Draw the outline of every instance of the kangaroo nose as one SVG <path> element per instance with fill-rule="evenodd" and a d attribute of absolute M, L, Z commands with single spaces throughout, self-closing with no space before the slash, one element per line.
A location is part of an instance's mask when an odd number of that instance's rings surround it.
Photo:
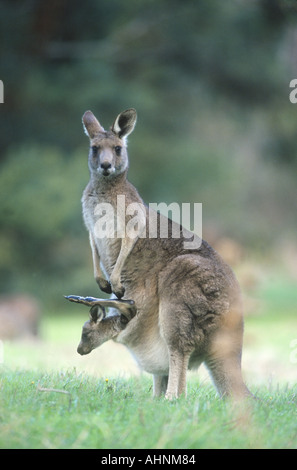
<path fill-rule="evenodd" d="M 92 351 L 88 351 L 83 347 L 84 346 L 80 343 L 77 348 L 77 352 L 81 355 L 85 355 L 89 353 L 90 352 Z"/>
<path fill-rule="evenodd" d="M 107 161 L 103 161 L 100 166 L 102 166 L 100 167 L 104 170 L 107 170 L 111 168 L 111 163 Z"/>

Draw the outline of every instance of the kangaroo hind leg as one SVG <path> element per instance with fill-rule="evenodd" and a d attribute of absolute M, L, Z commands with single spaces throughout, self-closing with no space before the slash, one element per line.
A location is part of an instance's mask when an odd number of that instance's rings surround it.
<path fill-rule="evenodd" d="M 188 365 L 190 354 L 184 354 L 177 350 L 169 352 L 169 373 L 168 384 L 165 396 L 169 400 L 173 400 L 171 399 L 177 398 L 183 394 L 186 395 L 186 377 Z"/>
<path fill-rule="evenodd" d="M 168 383 L 168 376 L 164 375 L 153 375 L 153 395 L 154 397 L 158 397 L 164 395 L 165 395 L 167 389 Z"/>
<path fill-rule="evenodd" d="M 186 394 L 186 377 L 190 356 L 194 348 L 191 339 L 191 334 L 192 322 L 187 308 L 185 308 L 184 304 L 175 299 L 165 296 L 161 299 L 159 311 L 159 319 L 160 331 L 168 349 L 169 369 L 167 390 L 165 396 L 169 400 L 176 398 L 183 394 Z"/>

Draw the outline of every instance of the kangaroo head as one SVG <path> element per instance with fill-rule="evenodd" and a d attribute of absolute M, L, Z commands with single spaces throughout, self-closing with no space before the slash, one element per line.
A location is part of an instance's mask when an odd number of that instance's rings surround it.
<path fill-rule="evenodd" d="M 77 349 L 77 352 L 81 355 L 89 354 L 92 350 L 98 347 L 107 341 L 117 336 L 127 325 L 130 319 L 129 317 L 123 314 L 106 317 L 104 306 L 95 305 L 90 308 L 90 319 L 83 326 L 81 339 Z"/>
<path fill-rule="evenodd" d="M 118 115 L 110 129 L 106 132 L 104 129 L 91 111 L 86 111 L 83 116 L 82 120 L 85 131 L 90 139 L 89 166 L 91 174 L 95 179 L 102 178 L 112 178 L 126 171 L 128 167 L 127 140 L 127 136 L 133 131 L 135 126 L 137 117 L 136 110 L 132 108 L 124 111 Z"/>

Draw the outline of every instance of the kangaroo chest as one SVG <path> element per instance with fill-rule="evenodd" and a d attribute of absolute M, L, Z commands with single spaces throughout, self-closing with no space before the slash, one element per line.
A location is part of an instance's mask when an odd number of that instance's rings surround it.
<path fill-rule="evenodd" d="M 94 238 L 99 255 L 102 267 L 106 274 L 110 275 L 118 257 L 121 247 L 121 238 L 117 236 L 117 219 L 116 212 L 112 203 L 107 200 L 101 199 L 96 195 L 91 194 L 83 197 L 82 203 L 83 209 L 83 216 L 85 224 L 87 228 Z"/>

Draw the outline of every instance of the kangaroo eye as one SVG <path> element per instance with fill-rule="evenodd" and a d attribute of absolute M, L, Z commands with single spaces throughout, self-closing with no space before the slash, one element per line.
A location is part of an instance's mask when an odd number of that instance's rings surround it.
<path fill-rule="evenodd" d="M 98 146 L 92 146 L 92 149 L 93 155 L 96 155 L 98 151 Z"/>
<path fill-rule="evenodd" d="M 89 338 L 90 334 L 90 332 L 88 331 L 83 331 L 82 335 L 82 339 L 85 340 L 87 340 Z"/>
<path fill-rule="evenodd" d="M 121 154 L 122 147 L 120 146 L 116 146 L 115 148 L 115 152 L 117 156 L 120 156 Z"/>

